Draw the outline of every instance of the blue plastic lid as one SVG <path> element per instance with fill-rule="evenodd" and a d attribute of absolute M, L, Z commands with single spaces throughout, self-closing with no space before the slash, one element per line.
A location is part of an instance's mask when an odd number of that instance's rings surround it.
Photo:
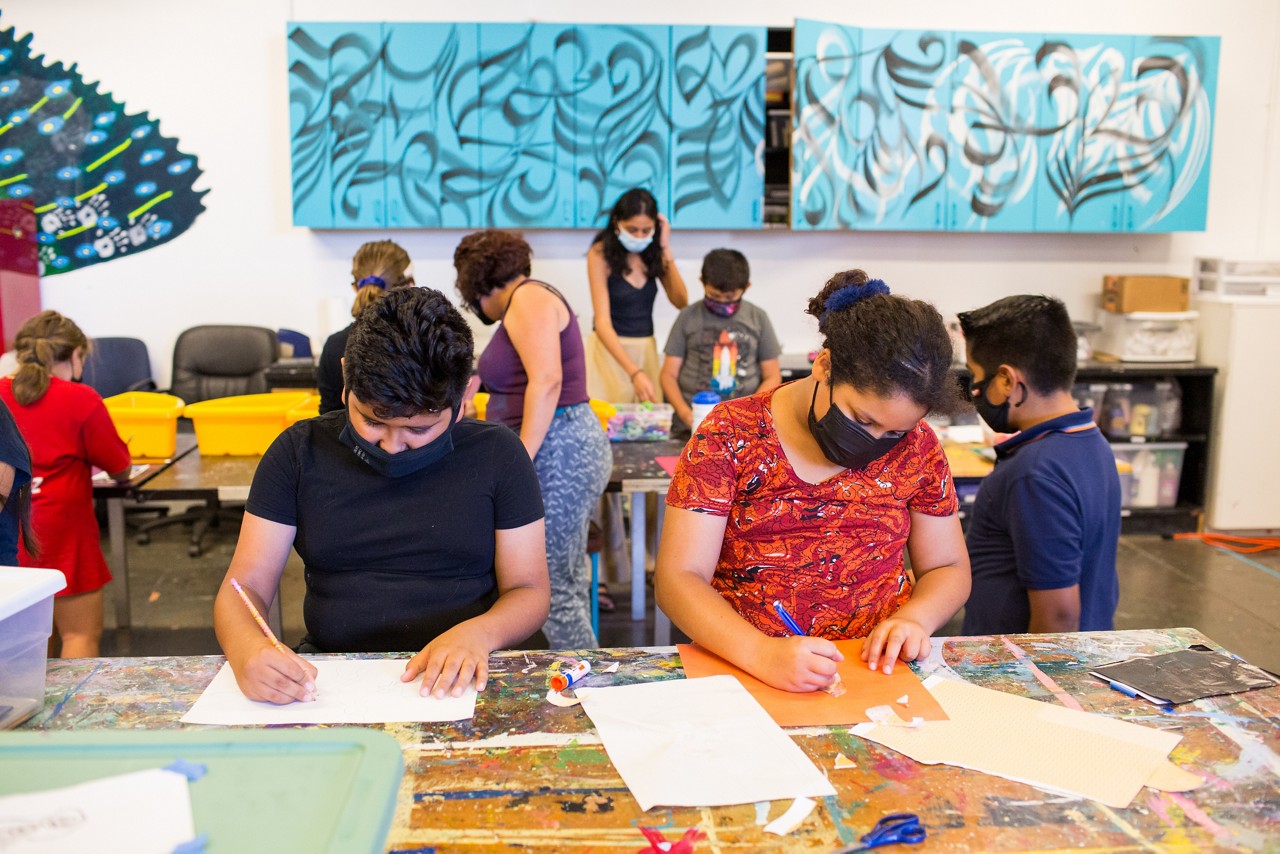
<path fill-rule="evenodd" d="M 693 396 L 692 401 L 693 404 L 713 404 L 721 402 L 721 396 L 711 391 L 700 391 Z"/>

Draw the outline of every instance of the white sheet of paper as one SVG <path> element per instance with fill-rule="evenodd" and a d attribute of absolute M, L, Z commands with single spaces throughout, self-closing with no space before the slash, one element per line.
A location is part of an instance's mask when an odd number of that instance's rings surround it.
<path fill-rule="evenodd" d="M 181 721 L 194 724 L 245 725 L 343 723 L 438 722 L 470 719 L 474 714 L 476 691 L 469 688 L 462 696 L 439 699 L 419 696 L 421 678 L 407 684 L 399 680 L 408 659 L 312 659 L 318 671 L 316 682 L 318 700 L 280 705 L 249 700 L 241 693 L 229 664 L 225 664 Z"/>
<path fill-rule="evenodd" d="M 1126 808 L 1154 773 L 1167 763 L 1167 755 L 1181 739 L 1181 735 L 996 691 L 964 682 L 931 676 L 924 683 L 946 710 L 950 720 L 926 722 L 918 728 L 860 723 L 852 733 L 886 746 L 925 764 L 950 764 L 1097 801 L 1119 808 Z"/>
<path fill-rule="evenodd" d="M 150 464 L 132 464 L 129 479 L 132 480 L 144 473 L 150 468 Z M 113 482 L 109 475 L 106 471 L 98 470 L 92 477 L 93 482 L 99 484 L 108 484 Z"/>
<path fill-rule="evenodd" d="M 699 807 L 753 803 L 758 801 L 835 795 L 835 791 L 825 776 L 732 675 L 590 689 L 582 703 L 619 773 L 644 811 L 658 805 Z"/>
<path fill-rule="evenodd" d="M 0 797 L 0 850 L 8 854 L 60 851 L 89 851 L 116 854 L 170 854 L 177 845 L 190 841 L 195 835 L 188 780 L 183 774 L 159 768 L 108 777 L 60 788 Z"/>

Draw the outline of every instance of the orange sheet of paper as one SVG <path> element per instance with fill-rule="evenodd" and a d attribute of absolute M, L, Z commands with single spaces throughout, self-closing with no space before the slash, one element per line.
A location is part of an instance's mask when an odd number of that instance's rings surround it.
<path fill-rule="evenodd" d="M 847 688 L 843 696 L 833 697 L 825 692 L 793 693 L 769 686 L 706 649 L 690 644 L 679 644 L 678 649 L 687 679 L 725 674 L 734 675 L 781 727 L 839 725 L 870 722 L 866 709 L 887 704 L 900 717 L 908 721 L 916 716 L 928 721 L 949 719 L 942 707 L 924 687 L 919 677 L 903 662 L 898 662 L 891 674 L 870 670 L 860 657 L 863 639 L 835 641 L 845 658 L 838 666 L 838 671 Z M 909 698 L 905 707 L 897 702 L 904 694 Z"/>

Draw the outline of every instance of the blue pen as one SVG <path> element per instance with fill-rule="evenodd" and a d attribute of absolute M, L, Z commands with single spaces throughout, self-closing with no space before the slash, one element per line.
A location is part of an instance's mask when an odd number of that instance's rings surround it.
<path fill-rule="evenodd" d="M 785 608 L 779 599 L 773 602 L 773 607 L 789 631 L 794 635 L 801 636 L 805 636 L 806 632 L 802 630 Z"/>
<path fill-rule="evenodd" d="M 1137 692 L 1127 686 L 1115 681 L 1109 681 L 1110 688 L 1131 698 L 1137 698 Z"/>
<path fill-rule="evenodd" d="M 798 636 L 806 636 L 806 632 L 800 628 L 798 624 L 785 608 L 779 599 L 773 602 L 773 607 L 780 618 L 792 634 Z M 838 671 L 834 676 L 831 684 L 824 690 L 833 696 L 838 697 L 843 695 L 846 690 Z"/>

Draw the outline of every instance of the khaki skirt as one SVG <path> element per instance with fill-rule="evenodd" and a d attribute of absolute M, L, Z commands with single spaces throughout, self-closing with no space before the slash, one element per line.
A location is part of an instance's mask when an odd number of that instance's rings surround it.
<path fill-rule="evenodd" d="M 591 332 L 585 338 L 585 349 L 588 392 L 591 398 L 610 403 L 633 403 L 638 402 L 631 379 L 623 368 L 613 357 L 595 333 Z M 658 403 L 664 401 L 660 380 L 661 363 L 654 337 L 636 338 L 618 336 L 623 349 L 632 360 L 652 381 Z"/>

